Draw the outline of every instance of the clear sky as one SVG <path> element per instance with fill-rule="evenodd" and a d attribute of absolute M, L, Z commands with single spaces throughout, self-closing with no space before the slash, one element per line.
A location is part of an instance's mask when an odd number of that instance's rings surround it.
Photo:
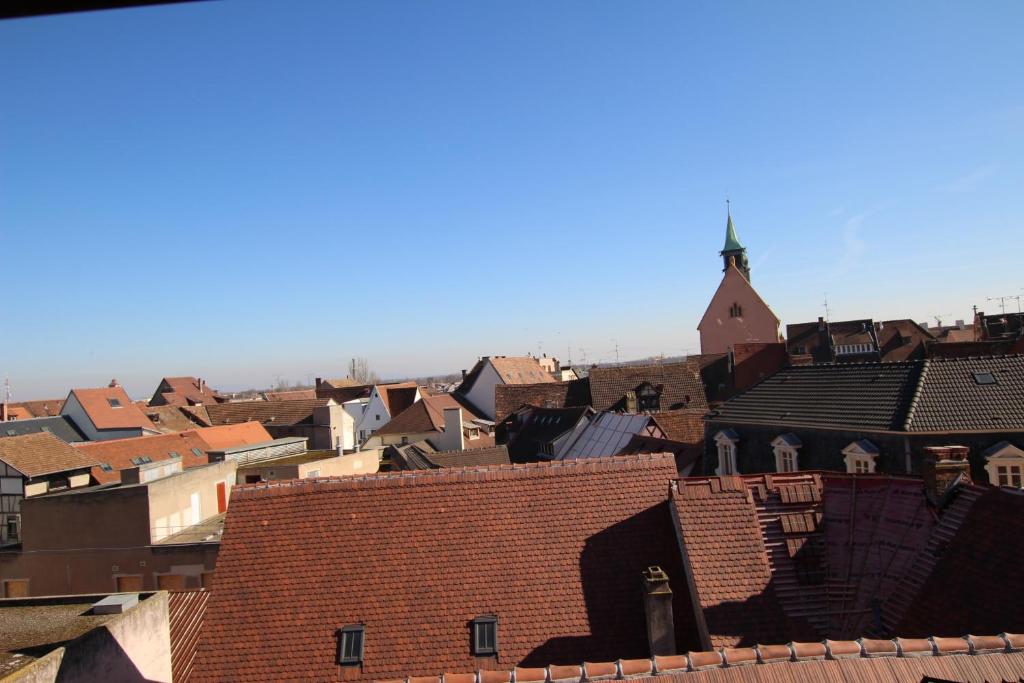
<path fill-rule="evenodd" d="M 0 21 L 0 263 L 5 295 L 0 311 L 0 374 L 10 376 L 15 400 L 61 396 L 72 386 L 100 385 L 117 376 L 133 396 L 149 395 L 162 375 L 196 374 L 225 389 L 343 374 L 347 358 L 363 355 L 383 377 L 468 369 L 479 355 L 536 352 L 590 361 L 628 358 L 699 351 L 696 326 L 720 278 L 726 195 L 751 260 L 753 284 L 785 323 L 817 319 L 827 292 L 833 318 L 970 318 L 972 304 L 997 310 L 985 297 L 1022 294 L 1024 208 L 1024 2 L 503 2 L 224 1 Z"/>

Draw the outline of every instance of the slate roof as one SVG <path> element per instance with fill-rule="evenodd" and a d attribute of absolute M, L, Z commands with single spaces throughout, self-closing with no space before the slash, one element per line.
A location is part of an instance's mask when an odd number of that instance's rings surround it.
<path fill-rule="evenodd" d="M 320 398 L 286 401 L 250 401 L 204 405 L 212 425 L 224 425 L 253 421 L 272 426 L 287 426 L 313 423 L 313 409 L 327 405 L 330 399 Z"/>
<path fill-rule="evenodd" d="M 588 379 L 584 378 L 565 382 L 547 382 L 528 384 L 500 384 L 495 386 L 495 421 L 499 422 L 523 405 L 529 405 L 546 408 L 556 408 L 586 406 L 590 405 L 591 399 Z"/>
<path fill-rule="evenodd" d="M 707 408 L 707 402 L 698 364 L 688 362 L 659 364 L 600 367 L 591 368 L 589 376 L 592 405 L 598 411 L 624 408 L 626 394 L 646 382 L 657 388 L 662 386 L 660 403 L 662 411 L 683 408 Z"/>
<path fill-rule="evenodd" d="M 50 474 L 79 470 L 91 467 L 96 464 L 96 460 L 48 432 L 42 432 L 18 436 L 0 438 L 0 459 L 27 477 L 38 477 Z"/>
<path fill-rule="evenodd" d="M 76 448 L 93 462 L 98 464 L 91 469 L 92 477 L 100 484 L 121 482 L 121 471 L 137 467 L 138 464 L 131 462 L 133 458 L 148 457 L 153 463 L 170 459 L 176 454 L 180 456 L 183 469 L 208 464 L 207 445 L 193 430 L 179 433 L 89 442 L 76 444 Z M 191 451 L 192 447 L 199 449 L 201 454 L 197 455 Z M 112 469 L 104 469 L 100 464 Z"/>
<path fill-rule="evenodd" d="M 45 417 L 22 419 L 12 421 L 0 422 L 0 438 L 43 432 L 49 432 L 68 443 L 84 441 L 85 438 L 71 420 L 65 416 L 54 416 L 52 417 Z"/>
<path fill-rule="evenodd" d="M 97 430 L 110 430 L 139 428 L 156 432 L 156 427 L 135 403 L 131 401 L 122 387 L 118 385 L 112 387 L 73 389 L 69 395 L 74 395 Z M 121 404 L 117 408 L 110 404 L 111 399 Z"/>
<path fill-rule="evenodd" d="M 992 431 L 1024 429 L 1024 355 L 969 358 L 937 358 L 927 361 L 916 399 L 908 419 L 908 429 L 913 432 L 932 431 Z M 975 379 L 975 373 L 990 373 L 995 380 L 995 384 L 980 384 Z"/>
<path fill-rule="evenodd" d="M 238 486 L 233 491 L 217 565 L 216 589 L 211 595 L 192 680 L 338 680 L 335 631 L 345 624 L 365 624 L 365 664 L 346 670 L 346 677 L 362 680 L 475 669 L 479 665 L 470 652 L 468 622 L 478 615 L 497 615 L 502 666 L 645 656 L 648 646 L 638 591 L 642 569 L 661 565 L 673 580 L 677 614 L 685 615 L 686 591 L 665 494 L 676 469 L 671 455 L 647 455 L 588 461 L 436 470 Z M 677 631 L 686 630 L 684 619 L 677 619 Z"/>
<path fill-rule="evenodd" d="M 389 435 L 416 434 L 434 431 L 442 431 L 444 426 L 444 409 L 457 407 L 461 408 L 464 425 L 481 416 L 474 413 L 467 403 L 451 394 L 441 394 L 422 398 L 397 415 L 379 429 L 374 432 L 375 435 Z"/>
<path fill-rule="evenodd" d="M 922 362 L 909 361 L 897 363 L 853 363 L 804 365 L 785 368 L 746 391 L 727 401 L 707 419 L 720 423 L 740 423 L 858 429 L 874 431 L 897 430 L 903 428 L 922 368 Z"/>

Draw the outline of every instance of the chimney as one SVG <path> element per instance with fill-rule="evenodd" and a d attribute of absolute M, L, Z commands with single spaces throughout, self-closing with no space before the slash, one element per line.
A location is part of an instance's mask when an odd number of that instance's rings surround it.
<path fill-rule="evenodd" d="M 465 447 L 461 409 L 456 407 L 444 408 L 444 432 L 439 439 L 441 447 L 439 450 L 462 451 Z"/>
<path fill-rule="evenodd" d="M 651 656 L 671 656 L 677 653 L 676 648 L 672 599 L 672 591 L 669 585 L 669 576 L 658 566 L 651 566 L 642 572 L 643 602 L 646 621 L 647 634 Z"/>
<path fill-rule="evenodd" d="M 198 383 L 198 387 L 200 394 L 204 394 L 204 385 L 205 383 L 202 378 L 198 378 L 197 383 Z"/>
<path fill-rule="evenodd" d="M 823 317 L 819 316 L 818 321 L 818 330 L 821 332 L 825 331 L 825 322 Z"/>
<path fill-rule="evenodd" d="M 318 377 L 316 378 L 315 379 L 315 389 L 320 391 L 322 383 L 322 378 Z"/>
<path fill-rule="evenodd" d="M 939 503 L 945 496 L 957 479 L 962 476 L 963 483 L 971 483 L 970 465 L 968 460 L 969 448 L 965 446 L 936 446 L 924 448 L 924 457 L 921 468 L 926 494 L 933 503 Z"/>
<path fill-rule="evenodd" d="M 8 421 L 8 404 L 6 398 L 0 405 L 0 422 L 4 422 Z"/>
<path fill-rule="evenodd" d="M 109 382 L 108 388 L 115 388 L 120 386 L 116 378 L 112 379 L 111 378 L 110 384 Z"/>

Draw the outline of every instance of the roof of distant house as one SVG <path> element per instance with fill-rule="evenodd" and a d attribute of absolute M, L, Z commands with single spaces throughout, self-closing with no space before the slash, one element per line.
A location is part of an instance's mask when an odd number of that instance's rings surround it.
<path fill-rule="evenodd" d="M 50 432 L 62 440 L 69 443 L 86 440 L 85 438 L 71 420 L 65 416 L 53 416 L 13 420 L 13 421 L 0 422 L 0 437 L 5 437 L 44 432 Z"/>
<path fill-rule="evenodd" d="M 527 462 L 535 460 L 541 452 L 542 445 L 551 443 L 572 430 L 589 415 L 593 415 L 593 411 L 589 406 L 560 408 L 548 408 L 529 406 L 524 406 L 506 418 L 504 428 L 509 432 L 514 432 L 514 439 L 510 433 L 510 453 L 514 461 Z"/>
<path fill-rule="evenodd" d="M 28 417 L 47 417 L 59 415 L 65 399 L 50 399 L 42 400 L 15 402 L 8 403 L 9 408 L 12 412 L 17 411 L 25 416 L 20 418 L 21 419 Z"/>
<path fill-rule="evenodd" d="M 568 662 L 646 655 L 648 646 L 637 590 L 642 570 L 654 565 L 664 568 L 680 597 L 686 589 L 671 519 L 663 502 L 676 467 L 670 455 L 648 455 L 579 462 L 445 469 L 240 486 L 233 493 L 193 681 L 254 678 L 338 679 L 336 630 L 349 623 L 365 626 L 364 664 L 347 672 L 362 680 L 475 669 L 478 665 L 469 648 L 469 622 L 481 614 L 498 616 L 502 662 L 531 666 L 553 661 Z M 310 596 L 302 599 L 281 602 L 282 595 Z"/>
<path fill-rule="evenodd" d="M 530 356 L 518 357 L 496 356 L 485 356 L 478 361 L 462 381 L 456 391 L 463 394 L 468 393 L 472 388 L 485 367 L 491 364 L 503 384 L 526 384 L 549 383 L 557 382 L 553 375 L 544 369 L 536 358 Z"/>
<path fill-rule="evenodd" d="M 101 430 L 115 430 L 137 428 L 157 432 L 157 428 L 134 402 L 130 400 L 122 386 L 116 385 L 99 388 L 72 389 L 69 396 L 75 397 L 96 429 Z M 66 403 L 63 409 L 67 409 Z"/>
<path fill-rule="evenodd" d="M 935 358 L 926 362 L 915 400 L 907 419 L 908 429 L 915 432 L 928 431 L 991 431 L 1024 429 L 1024 355 L 975 358 Z"/>
<path fill-rule="evenodd" d="M 97 464 L 92 469 L 92 476 L 100 484 L 121 482 L 121 471 L 137 467 L 148 462 L 158 462 L 180 456 L 183 469 L 208 464 L 207 445 L 193 430 L 178 433 L 88 442 L 74 445 L 80 452 Z"/>
<path fill-rule="evenodd" d="M 288 426 L 304 423 L 312 423 L 314 410 L 328 404 L 329 398 L 281 401 L 250 401 L 213 404 L 204 406 L 212 424 L 217 425 L 235 424 L 243 422 L 254 421 L 270 426 Z"/>
<path fill-rule="evenodd" d="M 875 323 L 875 331 L 882 361 L 898 361 L 925 358 L 926 344 L 934 340 L 934 336 L 927 329 L 910 319 L 880 321 Z"/>
<path fill-rule="evenodd" d="M 484 417 L 475 413 L 462 398 L 451 394 L 440 394 L 424 397 L 393 417 L 390 421 L 374 432 L 375 435 L 382 435 L 415 434 L 436 431 L 443 431 L 444 423 L 444 409 L 460 407 L 464 425 L 471 423 L 474 419 Z"/>
<path fill-rule="evenodd" d="M 205 418 L 205 410 L 200 414 L 195 411 L 203 410 L 203 406 L 189 406 L 167 405 L 153 406 L 145 405 L 141 402 L 137 402 L 140 408 L 161 433 L 176 433 L 190 430 L 209 425 Z"/>
<path fill-rule="evenodd" d="M 96 464 L 96 460 L 48 432 L 0 438 L 0 459 L 27 477 L 34 477 L 89 468 Z"/>
<path fill-rule="evenodd" d="M 203 405 L 219 401 L 225 400 L 216 390 L 212 389 L 201 380 L 188 376 L 181 377 L 166 377 L 162 379 L 150 401 L 150 405 Z M 169 391 L 164 387 L 170 387 Z"/>
<path fill-rule="evenodd" d="M 621 409 L 625 407 L 625 398 L 627 393 L 635 390 L 643 384 L 649 384 L 660 392 L 660 410 L 672 410 L 682 408 L 707 408 L 707 402 L 698 364 L 690 361 L 659 364 L 595 367 L 590 370 L 589 377 L 592 406 L 597 410 Z"/>
<path fill-rule="evenodd" d="M 419 388 L 415 382 L 403 382 L 405 383 L 383 384 L 378 384 L 376 388 L 389 415 L 394 416 L 402 412 L 415 402 L 416 395 Z"/>
<path fill-rule="evenodd" d="M 317 398 L 315 389 L 302 389 L 298 390 L 276 391 L 268 391 L 263 393 L 264 400 L 271 401 L 294 400 L 308 400 Z"/>
<path fill-rule="evenodd" d="M 475 448 L 470 448 L 460 451 L 437 451 L 429 441 L 423 440 L 418 442 L 394 447 L 405 462 L 405 469 L 414 470 L 472 466 L 505 465 L 510 464 L 508 451 L 504 445 Z"/>
<path fill-rule="evenodd" d="M 591 401 L 588 378 L 560 382 L 546 382 L 527 384 L 500 384 L 495 387 L 495 421 L 500 421 L 523 405 L 529 405 L 546 408 L 555 408 L 589 406 Z"/>
<path fill-rule="evenodd" d="M 666 439 L 684 443 L 696 444 L 703 443 L 704 437 L 704 415 L 708 412 L 704 409 L 683 409 L 652 413 L 651 417 L 664 434 Z"/>
<path fill-rule="evenodd" d="M 196 429 L 195 433 L 207 446 L 207 450 L 221 450 L 246 445 L 252 445 L 265 443 L 274 439 L 259 422 L 250 421 L 236 424 L 223 425 Z"/>

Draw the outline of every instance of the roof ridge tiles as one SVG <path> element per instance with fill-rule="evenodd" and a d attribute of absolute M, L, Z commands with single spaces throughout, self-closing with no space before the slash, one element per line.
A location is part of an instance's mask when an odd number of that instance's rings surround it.
<path fill-rule="evenodd" d="M 561 476 L 565 471 L 590 472 L 653 468 L 671 462 L 674 468 L 675 459 L 673 453 L 646 453 L 592 458 L 575 461 L 558 461 L 517 464 L 475 465 L 437 469 L 370 473 L 372 474 L 321 477 L 310 479 L 292 479 L 236 485 L 232 490 L 232 497 L 253 498 L 263 496 L 285 495 L 289 493 L 305 493 L 315 489 L 326 490 L 372 488 L 387 486 L 446 484 L 458 482 L 496 480 L 536 476 Z"/>
<path fill-rule="evenodd" d="M 915 411 L 921 398 L 927 375 L 930 361 L 926 359 L 922 363 L 922 367 L 921 371 L 918 375 L 914 392 L 910 399 L 905 417 L 902 426 L 902 431 L 909 431 L 911 425 L 914 417 Z"/>
<path fill-rule="evenodd" d="M 767 645 L 759 644 L 749 647 L 720 647 L 713 650 L 637 659 L 619 659 L 607 662 L 596 662 L 528 668 L 519 667 L 497 670 L 480 670 L 463 674 L 447 672 L 437 676 L 376 679 L 374 683 L 396 683 L 431 680 L 444 681 L 474 681 L 478 683 L 491 683 L 497 681 L 541 683 L 545 682 L 580 683 L 597 680 L 648 679 L 655 676 L 683 674 L 742 666 L 769 666 L 823 660 L 942 657 L 980 657 L 1021 652 L 1024 648 L 1024 634 L 1003 633 L 988 636 L 968 635 L 947 638 L 943 637 L 874 639 L 828 640 Z"/>

